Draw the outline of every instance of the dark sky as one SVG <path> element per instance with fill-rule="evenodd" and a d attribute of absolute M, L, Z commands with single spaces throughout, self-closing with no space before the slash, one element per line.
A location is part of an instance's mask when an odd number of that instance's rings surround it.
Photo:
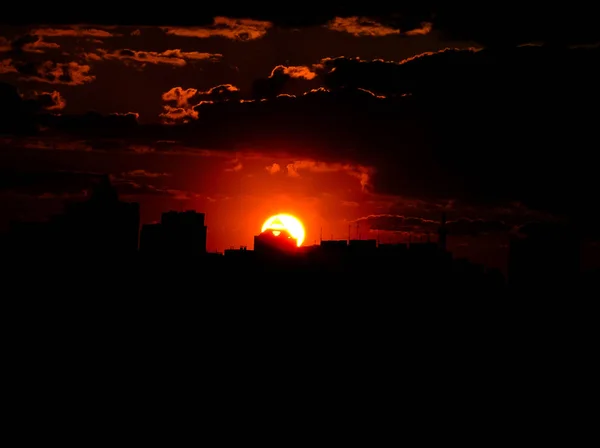
<path fill-rule="evenodd" d="M 284 211 L 298 216 L 306 226 L 308 245 L 322 235 L 346 238 L 349 224 L 358 223 L 362 237 L 378 234 L 382 240 L 401 241 L 410 232 L 420 236 L 434 230 L 443 210 L 449 215 L 454 252 L 494 265 L 502 265 L 508 235 L 567 222 L 574 231 L 593 239 L 598 228 L 596 170 L 600 36 L 591 12 L 570 3 L 541 8 L 482 7 L 440 6 L 433 2 L 420 2 L 418 7 L 356 9 L 308 7 L 287 16 L 260 9 L 162 8 L 141 13 L 134 6 L 105 1 L 102 8 L 70 13 L 43 6 L 4 17 L 0 28 L 0 204 L 3 229 L 10 219 L 40 219 L 60 210 L 65 200 L 81 198 L 95 174 L 110 173 L 123 198 L 141 202 L 143 223 L 157 220 L 163 210 L 196 209 L 207 213 L 210 250 L 252 244 L 252 238 L 269 215 Z"/>

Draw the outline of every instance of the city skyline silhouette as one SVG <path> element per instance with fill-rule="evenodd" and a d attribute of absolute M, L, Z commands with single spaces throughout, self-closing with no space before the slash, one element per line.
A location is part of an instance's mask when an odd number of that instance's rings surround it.
<path fill-rule="evenodd" d="M 383 243 L 376 239 L 362 239 L 358 228 L 354 239 L 350 229 L 347 239 L 321 239 L 318 244 L 300 246 L 278 218 L 267 220 L 262 231 L 255 235 L 253 248 L 249 249 L 245 246 L 212 253 L 207 250 L 208 233 L 204 213 L 193 210 L 163 212 L 160 223 L 140 224 L 140 204 L 121 201 L 108 175 L 100 177 L 86 201 L 66 203 L 64 212 L 47 221 L 33 222 L 13 222 L 9 231 L 3 234 L 2 251 L 14 259 L 31 260 L 35 259 L 50 260 L 59 252 L 64 257 L 73 257 L 76 264 L 86 264 L 94 261 L 127 263 L 132 272 L 139 268 L 144 277 L 155 269 L 164 269 L 163 274 L 175 267 L 196 270 L 195 278 L 205 283 L 213 281 L 207 275 L 233 276 L 275 272 L 289 277 L 309 275 L 350 275 L 345 281 L 352 288 L 368 285 L 383 272 L 394 270 L 396 278 L 408 287 L 417 287 L 422 282 L 430 282 L 429 290 L 438 289 L 448 293 L 457 287 L 461 293 L 472 292 L 494 296 L 509 293 L 522 294 L 545 290 L 566 289 L 592 281 L 594 272 L 582 272 L 579 242 L 563 228 L 563 234 L 553 233 L 543 236 L 515 237 L 511 240 L 510 255 L 505 271 L 489 268 L 465 259 L 456 258 L 447 250 L 446 243 L 449 232 L 446 213 L 442 212 L 436 238 L 410 239 L 403 243 Z M 145 282 L 153 283 L 147 276 Z"/>
<path fill-rule="evenodd" d="M 127 239 L 142 255 L 146 241 L 156 240 L 157 253 L 184 244 L 164 229 L 197 219 L 188 210 L 203 214 L 206 236 L 198 235 L 181 252 L 204 246 L 207 253 L 233 254 L 232 249 L 245 248 L 249 258 L 266 219 L 282 212 L 299 218 L 304 228 L 300 252 L 330 240 L 376 240 L 376 246 L 441 244 L 454 257 L 508 277 L 531 263 L 538 263 L 537 283 L 592 272 L 600 269 L 600 242 L 595 157 L 595 105 L 600 97 L 598 60 L 600 39 L 587 14 L 571 9 L 495 6 L 492 13 L 456 4 L 443 6 L 424 2 L 420 6 L 320 8 L 322 13 L 275 14 L 262 8 L 207 8 L 193 19 L 175 16 L 166 10 L 158 16 L 107 16 L 103 11 L 58 13 L 41 9 L 5 17 L 0 24 L 0 233 L 33 232 L 37 222 L 77 219 L 95 221 L 97 240 L 85 244 L 109 250 Z M 86 252 L 80 222 L 70 222 L 64 248 L 37 235 L 27 245 L 57 245 L 56 252 Z M 125 204 L 94 212 L 93 185 L 109 181 Z M 114 240 L 102 233 L 110 211 L 130 223 Z M 395 279 L 382 268 L 379 283 Z M 437 232 L 444 218 L 444 235 Z"/>

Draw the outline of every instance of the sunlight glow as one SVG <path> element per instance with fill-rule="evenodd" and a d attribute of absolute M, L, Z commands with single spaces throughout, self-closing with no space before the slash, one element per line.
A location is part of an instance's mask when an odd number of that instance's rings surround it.
<path fill-rule="evenodd" d="M 300 220 L 293 216 L 288 214 L 279 214 L 269 217 L 264 223 L 261 230 L 263 232 L 268 229 L 283 229 L 288 231 L 297 241 L 297 246 L 301 246 L 305 238 L 305 230 Z M 274 231 L 273 234 L 277 236 Z"/>

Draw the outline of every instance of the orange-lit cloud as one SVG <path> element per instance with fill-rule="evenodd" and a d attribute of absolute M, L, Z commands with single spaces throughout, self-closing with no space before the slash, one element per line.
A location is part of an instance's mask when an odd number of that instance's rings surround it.
<path fill-rule="evenodd" d="M 95 28 L 88 28 L 76 26 L 60 28 L 40 28 L 32 30 L 30 34 L 39 36 L 56 37 L 83 37 L 106 38 L 112 37 L 115 35 L 108 31 Z"/>
<path fill-rule="evenodd" d="M 34 81 L 52 84 L 79 85 L 89 83 L 95 80 L 95 76 L 88 73 L 92 68 L 88 65 L 82 65 L 76 62 L 60 63 L 51 61 L 47 61 L 36 67 L 37 74 L 32 76 L 23 76 L 20 80 L 27 81 Z"/>
<path fill-rule="evenodd" d="M 167 124 L 188 123 L 190 120 L 198 118 L 198 112 L 192 108 L 182 107 L 175 107 L 168 105 L 163 105 L 164 111 L 159 115 L 163 123 Z"/>
<path fill-rule="evenodd" d="M 226 172 L 238 172 L 242 170 L 243 169 L 243 165 L 241 161 L 236 156 L 236 158 L 230 161 L 229 164 L 230 166 L 226 168 L 225 169 Z"/>
<path fill-rule="evenodd" d="M 370 185 L 371 176 L 373 173 L 373 169 L 365 166 L 339 163 L 329 163 L 310 160 L 299 160 L 286 165 L 286 171 L 288 176 L 297 178 L 301 176 L 301 171 L 307 171 L 315 173 L 324 173 L 343 172 L 358 179 L 361 185 L 361 189 L 366 190 Z"/>
<path fill-rule="evenodd" d="M 40 104 L 43 109 L 50 111 L 55 111 L 63 109 L 66 105 L 66 101 L 58 91 L 53 91 L 51 92 L 33 92 L 33 95 Z"/>
<path fill-rule="evenodd" d="M 218 60 L 223 56 L 220 54 L 204 53 L 195 51 L 187 52 L 177 49 L 160 52 L 148 51 L 138 51 L 127 49 L 116 50 L 111 53 L 101 49 L 96 53 L 89 53 L 84 55 L 87 59 L 94 60 L 99 60 L 103 59 L 110 60 L 114 60 L 131 61 L 140 64 L 164 64 L 178 66 L 184 66 L 190 61 L 198 61 L 203 60 L 214 61 Z"/>
<path fill-rule="evenodd" d="M 195 109 L 203 103 L 210 103 L 214 101 L 224 101 L 235 98 L 239 95 L 240 91 L 237 87 L 230 84 L 223 84 L 204 91 L 192 88 L 184 89 L 181 87 L 175 87 L 162 94 L 163 101 L 172 103 L 163 106 L 164 111 L 159 115 L 165 124 L 185 123 L 198 118 L 198 111 Z"/>
<path fill-rule="evenodd" d="M 135 112 L 128 112 L 124 113 L 116 112 L 111 114 L 108 116 L 113 116 L 122 117 L 133 118 L 135 122 L 136 121 L 139 119 L 139 113 Z"/>
<path fill-rule="evenodd" d="M 240 40 L 244 41 L 257 39 L 263 37 L 272 26 L 271 22 L 249 19 L 244 19 L 221 17 L 215 17 L 212 25 L 201 27 L 166 27 L 162 29 L 168 34 L 184 37 L 206 38 L 215 37 L 222 37 L 235 40 Z"/>
<path fill-rule="evenodd" d="M 267 172 L 269 172 L 269 174 L 273 174 L 277 173 L 281 171 L 281 166 L 277 163 L 273 163 L 272 165 L 268 165 L 266 168 Z"/>
<path fill-rule="evenodd" d="M 12 41 L 0 36 L 0 52 L 10 52 L 14 51 L 32 53 L 43 53 L 49 49 L 59 49 L 60 45 L 53 42 L 47 42 L 40 36 L 27 34 L 11 40 Z"/>
<path fill-rule="evenodd" d="M 272 78 L 281 74 L 285 74 L 292 78 L 296 78 L 310 80 L 314 79 L 318 75 L 309 68 L 310 67 L 304 66 L 291 66 L 277 65 L 272 71 L 269 78 Z"/>
<path fill-rule="evenodd" d="M 26 52 L 40 53 L 44 53 L 45 49 L 56 49 L 60 48 L 60 45 L 56 43 L 44 41 L 40 36 L 38 39 L 32 42 L 29 42 L 23 45 L 22 50 Z"/>
<path fill-rule="evenodd" d="M 423 22 L 421 28 L 418 28 L 407 31 L 404 34 L 408 36 L 426 35 L 427 34 L 431 32 L 433 26 L 432 23 L 428 22 Z"/>
<path fill-rule="evenodd" d="M 409 30 L 404 32 L 396 27 L 387 26 L 373 19 L 364 17 L 337 17 L 326 25 L 328 29 L 340 32 L 345 32 L 358 37 L 370 36 L 371 37 L 380 37 L 392 35 L 398 35 L 403 34 L 409 36 L 424 35 L 429 33 L 432 28 L 432 24 L 428 22 L 423 22 L 420 28 Z"/>
<path fill-rule="evenodd" d="M 164 93 L 162 96 L 163 101 L 175 102 L 178 107 L 186 107 L 190 105 L 190 101 L 198 92 L 198 90 L 192 88 L 184 89 L 181 87 L 175 87 L 170 90 Z"/>

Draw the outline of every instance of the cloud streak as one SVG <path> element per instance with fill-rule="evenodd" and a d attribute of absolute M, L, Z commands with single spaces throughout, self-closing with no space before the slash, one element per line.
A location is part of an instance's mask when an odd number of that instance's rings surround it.
<path fill-rule="evenodd" d="M 395 26 L 391 26 L 381 23 L 375 19 L 367 17 L 360 17 L 354 16 L 352 17 L 337 17 L 330 21 L 325 27 L 333 31 L 348 33 L 357 37 L 383 37 L 393 35 L 404 35 L 409 36 L 426 35 L 432 30 L 432 23 L 428 22 L 423 22 L 420 27 L 404 31 Z"/>
<path fill-rule="evenodd" d="M 215 17 L 212 25 L 200 27 L 164 27 L 163 30 L 169 35 L 204 39 L 214 37 L 220 37 L 234 40 L 243 41 L 254 40 L 263 37 L 272 26 L 272 22 L 251 19 L 220 17 Z"/>
<path fill-rule="evenodd" d="M 87 59 L 92 61 L 107 60 L 119 60 L 127 63 L 132 62 L 144 66 L 147 64 L 151 64 L 155 65 L 162 64 L 182 67 L 186 65 L 190 62 L 199 61 L 206 61 L 215 62 L 222 58 L 222 54 L 205 53 L 193 51 L 189 52 L 182 51 L 179 49 L 167 50 L 162 52 L 146 51 L 138 51 L 127 49 L 116 50 L 111 52 L 102 49 L 98 49 L 96 53 L 88 53 L 83 56 Z"/>

